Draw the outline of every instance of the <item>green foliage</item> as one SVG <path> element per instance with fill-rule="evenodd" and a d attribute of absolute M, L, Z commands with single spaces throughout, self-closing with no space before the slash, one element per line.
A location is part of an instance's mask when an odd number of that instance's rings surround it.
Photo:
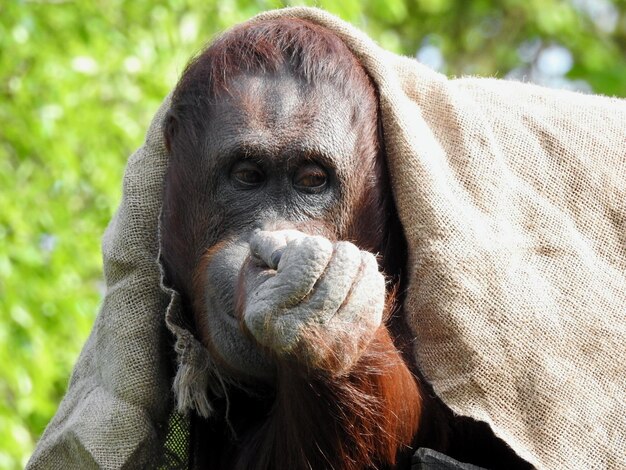
<path fill-rule="evenodd" d="M 99 238 L 119 200 L 125 158 L 140 145 L 153 113 L 175 82 L 189 57 L 217 32 L 262 10 L 284 6 L 281 0 L 171 0 L 166 4 L 144 0 L 124 1 L 14 0 L 0 4 L 0 267 L 0 468 L 22 468 L 61 398 L 72 367 L 94 319 L 103 290 Z M 503 76 L 510 72 L 541 79 L 542 51 L 553 50 L 572 61 L 556 74 L 562 84 L 587 84 L 597 93 L 626 96 L 626 3 L 622 0 L 523 0 L 368 0 L 301 2 L 319 5 L 366 30 L 385 47 L 414 57 L 418 51 L 439 54 L 441 70 L 452 75 L 475 74 Z"/>

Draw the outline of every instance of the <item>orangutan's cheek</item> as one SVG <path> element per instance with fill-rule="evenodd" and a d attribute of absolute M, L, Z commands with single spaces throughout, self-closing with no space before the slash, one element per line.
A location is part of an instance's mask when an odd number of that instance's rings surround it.
<path fill-rule="evenodd" d="M 199 336 L 225 374 L 239 380 L 259 379 L 264 380 L 271 380 L 275 372 L 271 359 L 259 347 L 250 335 L 245 332 L 236 313 L 238 284 L 242 267 L 250 252 L 248 244 L 244 239 L 223 244 L 216 250 L 209 250 L 198 269 L 196 288 L 201 291 L 196 293 L 198 299 L 194 311 Z"/>

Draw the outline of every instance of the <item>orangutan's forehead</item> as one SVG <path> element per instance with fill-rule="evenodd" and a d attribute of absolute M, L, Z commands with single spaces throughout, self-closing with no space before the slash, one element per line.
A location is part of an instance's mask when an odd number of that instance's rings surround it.
<path fill-rule="evenodd" d="M 264 148 L 266 152 L 275 153 L 289 147 L 307 149 L 323 153 L 334 154 L 349 153 L 356 137 L 352 120 L 356 105 L 330 82 L 323 80 L 312 85 L 291 74 L 278 72 L 269 74 L 242 74 L 233 79 L 226 93 L 221 93 L 212 107 L 211 118 L 211 127 L 212 141 L 217 145 L 232 145 Z M 219 152 L 224 153 L 226 148 Z"/>

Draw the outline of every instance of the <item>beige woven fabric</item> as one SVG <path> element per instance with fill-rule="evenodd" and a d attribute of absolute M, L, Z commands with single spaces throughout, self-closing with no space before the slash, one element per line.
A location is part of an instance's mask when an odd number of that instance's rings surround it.
<path fill-rule="evenodd" d="M 490 79 L 469 78 L 449 80 L 414 61 L 382 50 L 357 29 L 318 9 L 296 8 L 265 13 L 256 19 L 287 15 L 302 17 L 334 30 L 360 59 L 378 86 L 387 154 L 396 201 L 409 246 L 409 289 L 406 309 L 415 339 L 415 357 L 437 393 L 455 412 L 488 422 L 497 434 L 538 468 L 626 469 L 626 101 Z M 145 144 L 128 163 L 123 204 L 105 235 L 104 248 L 108 290 L 103 308 L 76 367 L 66 398 L 46 431 L 31 461 L 31 468 L 60 468 L 71 462 L 97 463 L 102 468 L 138 467 L 159 444 L 159 428 L 167 412 L 168 378 L 162 345 L 163 319 L 169 294 L 159 289 L 156 231 L 166 157 L 158 130 L 162 113 L 158 113 Z M 201 374 L 209 358 L 175 322 L 175 312 L 170 311 L 170 326 L 179 337 L 180 374 Z M 202 390 L 178 390 L 187 407 L 211 408 Z"/>

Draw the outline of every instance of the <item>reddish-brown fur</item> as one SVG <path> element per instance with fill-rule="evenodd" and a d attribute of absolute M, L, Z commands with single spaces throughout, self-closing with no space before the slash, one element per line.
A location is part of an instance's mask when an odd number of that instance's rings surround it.
<path fill-rule="evenodd" d="M 342 232 L 328 234 L 331 239 L 349 240 L 361 248 L 379 254 L 380 266 L 389 279 L 385 321 L 356 365 L 346 374 L 334 376 L 323 370 L 305 370 L 297 360 L 276 357 L 277 373 L 275 384 L 252 386 L 253 391 L 230 387 L 227 400 L 216 398 L 217 415 L 208 420 L 194 418 L 192 432 L 192 468 L 241 469 L 330 469 L 405 468 L 416 445 L 426 445 L 464 457 L 474 456 L 476 463 L 504 462 L 517 463 L 514 456 L 481 426 L 490 455 L 475 456 L 476 450 L 466 443 L 465 421 L 458 427 L 451 414 L 416 376 L 419 372 L 413 358 L 411 336 L 405 322 L 402 306 L 403 278 L 406 249 L 401 227 L 396 215 L 387 178 L 374 87 L 356 58 L 339 38 L 321 27 L 296 18 L 239 26 L 218 40 L 189 65 L 177 87 L 165 132 L 167 146 L 174 157 L 191 152 L 186 145 L 206 132 L 198 103 L 209 103 L 222 93 L 228 93 L 230 80 L 241 73 L 268 73 L 277 70 L 288 59 L 291 71 L 305 81 L 328 80 L 345 89 L 364 110 L 352 118 L 364 125 L 365 134 L 378 137 L 363 139 L 361 153 L 378 157 L 358 164 L 371 175 L 357 200 L 349 201 L 350 221 Z M 232 234 L 219 232 L 219 215 L 206 216 L 201 207 L 190 207 L 191 221 L 168 207 L 183 204 L 186 177 L 192 178 L 197 169 L 187 162 L 186 167 L 169 176 L 165 191 L 164 226 L 181 224 L 193 232 L 177 238 L 164 229 L 163 238 L 164 259 L 170 281 L 179 289 L 188 308 L 194 310 L 198 335 L 211 350 L 211 345 L 202 320 L 204 273 L 211 257 Z M 238 309 L 242 308 L 242 296 L 235 293 Z M 325 226 L 333 226 L 332 221 L 320 221 Z"/>
<path fill-rule="evenodd" d="M 353 470 L 368 468 L 393 468 L 401 455 L 405 456 L 410 450 L 418 428 L 422 402 L 418 384 L 393 343 L 386 327 L 381 326 L 363 355 L 349 373 L 336 376 L 328 374 L 323 370 L 303 372 L 301 363 L 278 358 L 275 401 L 267 420 L 246 439 L 247 443 L 233 456 L 235 468 L 247 469 L 252 468 L 282 469 L 293 468 L 327 468 Z"/>

